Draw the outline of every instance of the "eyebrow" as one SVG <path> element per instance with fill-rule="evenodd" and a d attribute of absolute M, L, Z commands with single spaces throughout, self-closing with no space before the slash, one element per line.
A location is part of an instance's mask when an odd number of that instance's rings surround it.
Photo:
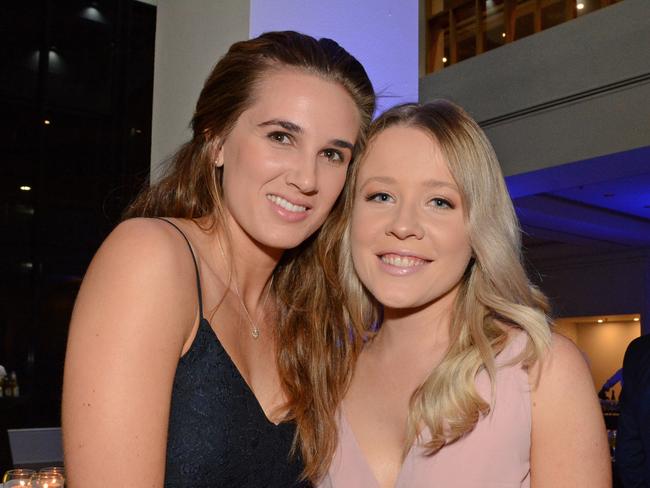
<path fill-rule="evenodd" d="M 354 150 L 354 145 L 351 143 L 347 141 L 339 139 L 335 139 L 331 141 L 330 140 L 330 144 L 334 145 L 334 146 L 352 151 Z"/>
<path fill-rule="evenodd" d="M 278 119 L 272 119 L 267 121 L 263 122 L 258 125 L 260 127 L 272 126 L 274 125 L 279 126 L 291 132 L 300 134 L 304 132 L 302 128 L 298 125 L 292 122 L 286 120 Z"/>
<path fill-rule="evenodd" d="M 459 190 L 456 184 L 438 180 L 434 180 L 432 179 L 424 182 L 423 181 L 423 186 L 425 186 L 431 188 L 443 187 L 448 188 L 454 191 L 459 192 Z"/>
<path fill-rule="evenodd" d="M 290 132 L 298 134 L 304 133 L 303 128 L 296 124 L 292 122 L 286 120 L 280 119 L 272 119 L 261 123 L 257 125 L 260 127 L 275 126 L 279 126 Z M 354 145 L 346 140 L 338 139 L 333 139 L 328 143 L 336 147 L 344 149 L 354 150 Z"/>
<path fill-rule="evenodd" d="M 422 186 L 429 188 L 434 188 L 443 187 L 448 188 L 456 192 L 460 192 L 458 188 L 455 184 L 443 181 L 431 179 L 422 182 Z M 361 189 L 371 182 L 375 182 L 387 184 L 396 184 L 397 180 L 394 178 L 386 176 L 379 176 L 375 177 L 372 177 L 364 181 L 360 188 Z"/>

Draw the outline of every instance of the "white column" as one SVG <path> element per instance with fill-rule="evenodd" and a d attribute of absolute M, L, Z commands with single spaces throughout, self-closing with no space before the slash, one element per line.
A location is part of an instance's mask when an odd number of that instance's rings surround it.
<path fill-rule="evenodd" d="M 233 43 L 248 38 L 249 18 L 249 0 L 158 0 L 155 50 L 151 166 L 153 179 L 161 163 L 172 155 L 179 146 L 191 137 L 189 125 L 201 88 L 211 69 Z"/>

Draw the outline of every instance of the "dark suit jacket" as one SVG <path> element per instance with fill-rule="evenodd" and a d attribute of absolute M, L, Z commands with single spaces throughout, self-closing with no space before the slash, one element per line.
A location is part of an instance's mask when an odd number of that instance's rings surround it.
<path fill-rule="evenodd" d="M 625 354 L 623 366 L 623 377 L 624 385 L 621 398 L 616 447 L 616 463 L 618 473 L 625 488 L 650 488 L 650 335 L 645 335 L 634 340 L 630 343 Z"/>

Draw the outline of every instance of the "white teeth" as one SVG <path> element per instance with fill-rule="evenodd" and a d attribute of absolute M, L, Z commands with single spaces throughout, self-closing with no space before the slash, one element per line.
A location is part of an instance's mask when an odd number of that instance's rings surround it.
<path fill-rule="evenodd" d="M 268 199 L 277 205 L 291 212 L 305 212 L 308 208 L 303 206 L 293 204 L 285 199 L 276 195 L 269 194 L 267 197 Z"/>
<path fill-rule="evenodd" d="M 411 267 L 419 266 L 425 264 L 426 261 L 418 258 L 407 256 L 401 256 L 393 254 L 389 254 L 387 255 L 383 255 L 379 258 L 385 263 L 393 266 L 406 268 Z"/>

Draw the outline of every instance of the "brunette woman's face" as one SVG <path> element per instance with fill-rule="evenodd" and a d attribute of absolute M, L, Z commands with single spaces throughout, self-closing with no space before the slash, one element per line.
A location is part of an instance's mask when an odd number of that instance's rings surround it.
<path fill-rule="evenodd" d="M 223 191 L 231 227 L 238 228 L 257 244 L 274 249 L 288 249 L 299 245 L 321 226 L 342 190 L 360 127 L 360 114 L 352 98 L 340 84 L 322 78 L 296 69 L 286 68 L 268 71 L 254 90 L 252 105 L 241 114 L 232 130 L 225 139 L 216 157 L 216 164 L 223 165 Z"/>
<path fill-rule="evenodd" d="M 430 135 L 417 128 L 395 126 L 386 129 L 373 138 L 360 165 L 351 222 L 351 248 L 355 269 L 360 279 L 377 300 L 385 306 L 394 309 L 408 309 L 425 307 L 446 296 L 445 305 L 452 301 L 471 256 L 471 250 L 460 192 L 439 146 Z"/>

